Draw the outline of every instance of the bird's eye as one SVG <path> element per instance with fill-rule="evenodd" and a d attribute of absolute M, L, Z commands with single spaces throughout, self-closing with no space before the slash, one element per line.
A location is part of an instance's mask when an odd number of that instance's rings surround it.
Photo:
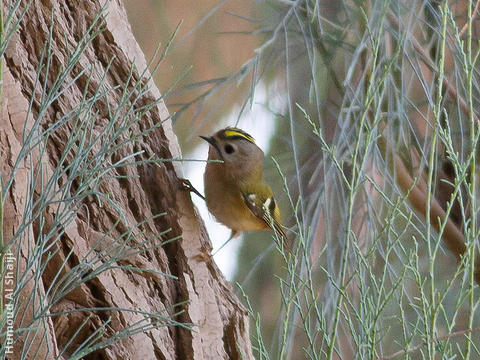
<path fill-rule="evenodd" d="M 228 144 L 226 144 L 224 148 L 225 152 L 228 154 L 230 154 L 234 152 L 234 149 L 232 145 Z"/>

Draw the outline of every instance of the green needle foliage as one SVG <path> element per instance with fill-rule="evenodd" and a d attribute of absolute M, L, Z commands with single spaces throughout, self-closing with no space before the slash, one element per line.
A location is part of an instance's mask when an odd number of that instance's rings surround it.
<path fill-rule="evenodd" d="M 237 279 L 252 316 L 252 338 L 259 359 L 373 359 L 389 358 L 427 359 L 480 359 L 480 331 L 478 275 L 479 195 L 477 159 L 480 131 L 477 109 L 480 84 L 477 64 L 480 51 L 473 23 L 479 16 L 474 2 L 426 2 L 362 1 L 272 0 L 265 2 L 265 17 L 257 33 L 264 33 L 264 40 L 252 59 L 233 78 L 251 73 L 252 89 L 261 82 L 271 83 L 272 96 L 283 97 L 285 110 L 275 115 L 277 131 L 272 142 L 272 153 L 277 161 L 267 167 L 270 179 L 277 179 L 277 192 L 286 223 L 290 227 L 288 246 L 276 239 L 276 251 L 270 245 L 271 234 L 247 234 L 240 251 Z M 254 91 L 244 102 L 253 101 Z"/>

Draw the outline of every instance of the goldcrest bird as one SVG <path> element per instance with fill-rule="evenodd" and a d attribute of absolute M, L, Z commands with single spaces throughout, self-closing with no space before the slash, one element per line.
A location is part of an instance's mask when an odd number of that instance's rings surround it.
<path fill-rule="evenodd" d="M 211 137 L 199 136 L 209 143 L 208 160 L 204 175 L 204 190 L 207 207 L 217 221 L 232 229 L 231 239 L 244 231 L 253 230 L 272 229 L 285 239 L 285 234 L 282 228 L 279 209 L 274 199 L 272 190 L 263 177 L 263 167 L 264 153 L 255 143 L 252 136 L 240 129 L 232 127 L 228 127 L 217 132 Z"/>

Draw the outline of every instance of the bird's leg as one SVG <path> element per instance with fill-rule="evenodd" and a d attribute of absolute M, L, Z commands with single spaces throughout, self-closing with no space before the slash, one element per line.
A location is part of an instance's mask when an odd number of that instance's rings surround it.
<path fill-rule="evenodd" d="M 232 229 L 230 237 L 211 255 L 213 256 L 215 255 L 225 246 L 234 238 L 240 235 L 241 233 L 241 231 L 236 230 Z"/>
<path fill-rule="evenodd" d="M 233 229 L 232 228 L 231 233 L 229 239 L 226 241 L 228 242 L 234 238 L 240 235 L 241 232 L 237 230 Z"/>
<path fill-rule="evenodd" d="M 198 190 L 194 188 L 190 181 L 187 179 L 180 179 L 180 180 L 182 183 L 183 188 L 187 191 L 195 193 L 198 196 L 204 200 L 205 200 L 205 198 Z"/>

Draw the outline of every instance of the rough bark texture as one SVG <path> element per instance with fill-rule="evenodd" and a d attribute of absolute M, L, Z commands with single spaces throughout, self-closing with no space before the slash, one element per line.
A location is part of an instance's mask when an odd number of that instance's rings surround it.
<path fill-rule="evenodd" d="M 128 178 L 113 178 L 101 183 L 98 190 L 111 196 L 125 210 L 126 220 L 115 226 L 119 213 L 110 205 L 87 198 L 73 220 L 53 245 L 51 258 L 45 258 L 46 267 L 41 276 L 39 289 L 27 284 L 22 291 L 26 293 L 36 291 L 39 297 L 37 302 L 22 305 L 26 315 L 21 319 L 17 315 L 15 327 L 40 326 L 29 353 L 39 358 L 54 359 L 86 319 L 87 324 L 60 358 L 66 358 L 97 327 L 111 317 L 105 338 L 142 319 L 141 315 L 135 312 L 103 311 L 78 312 L 54 317 L 44 316 L 37 320 L 32 317 L 63 262 L 73 267 L 83 261 L 99 240 L 106 246 L 122 238 L 125 224 L 145 221 L 131 243 L 139 243 L 171 228 L 164 240 L 181 235 L 182 239 L 161 247 L 126 257 L 120 265 L 154 269 L 176 276 L 178 280 L 149 272 L 141 272 L 120 268 L 109 269 L 78 287 L 56 302 L 47 312 L 58 312 L 82 308 L 112 307 L 174 313 L 184 311 L 173 320 L 195 324 L 194 332 L 174 326 L 164 326 L 133 335 L 85 357 L 89 359 L 222 359 L 253 358 L 250 345 L 247 313 L 213 262 L 201 260 L 201 256 L 210 246 L 207 234 L 192 204 L 189 193 L 181 187 L 181 168 L 173 162 L 127 166 L 115 171 Z M 56 76 L 61 70 L 68 53 L 78 43 L 101 8 L 102 1 L 46 1 L 34 0 L 21 21 L 19 29 L 10 41 L 4 59 L 2 114 L 0 125 L 0 170 L 4 180 L 9 179 L 21 149 L 23 129 L 36 121 L 40 111 L 38 101 L 34 101 L 30 117 L 26 117 L 31 96 L 39 100 L 41 93 L 34 85 L 43 47 L 48 38 L 52 19 L 52 58 L 47 79 L 44 75 L 41 80 L 51 87 Z M 123 6 L 119 1 L 109 1 L 104 14 L 104 29 L 80 56 L 79 64 L 69 75 L 73 85 L 53 103 L 41 117 L 41 124 L 44 129 L 53 124 L 80 101 L 83 93 L 93 91 L 110 61 L 114 59 L 107 74 L 106 83 L 111 87 L 127 83 L 131 64 L 135 63 L 134 79 L 138 79 L 146 64 L 143 54 L 132 35 Z M 46 152 L 33 154 L 33 163 L 24 159 L 5 198 L 4 234 L 7 243 L 19 230 L 28 194 L 28 172 L 40 162 L 48 174 L 57 166 L 64 145 L 71 134 L 69 125 L 58 128 L 47 142 Z M 148 111 L 137 125 L 139 133 L 162 121 L 162 126 L 135 141 L 118 148 L 118 158 L 143 150 L 145 159 L 151 156 L 167 159 L 181 157 L 175 134 L 172 130 L 167 110 L 162 102 Z M 16 245 L 20 249 L 20 274 L 25 271 L 25 266 L 39 233 L 47 231 L 58 208 L 52 204 L 43 211 L 46 223 L 30 225 Z M 94 132 L 100 132 L 110 116 L 106 102 L 103 108 L 97 105 Z M 153 84 L 137 105 L 152 103 L 161 96 Z M 80 75 L 81 63 L 97 69 L 99 76 L 87 81 L 86 74 Z M 109 106 L 114 107 L 122 95 L 119 91 L 108 96 Z M 16 353 L 12 358 L 20 358 L 23 338 L 15 343 Z M 168 215 L 150 220 L 153 215 L 163 212 Z M 19 17 L 26 4 L 26 0 L 16 12 Z M 180 308 L 171 306 L 180 302 L 187 302 Z M 66 266 L 60 273 L 67 273 L 70 269 Z M 38 188 L 35 196 L 42 196 Z"/>

